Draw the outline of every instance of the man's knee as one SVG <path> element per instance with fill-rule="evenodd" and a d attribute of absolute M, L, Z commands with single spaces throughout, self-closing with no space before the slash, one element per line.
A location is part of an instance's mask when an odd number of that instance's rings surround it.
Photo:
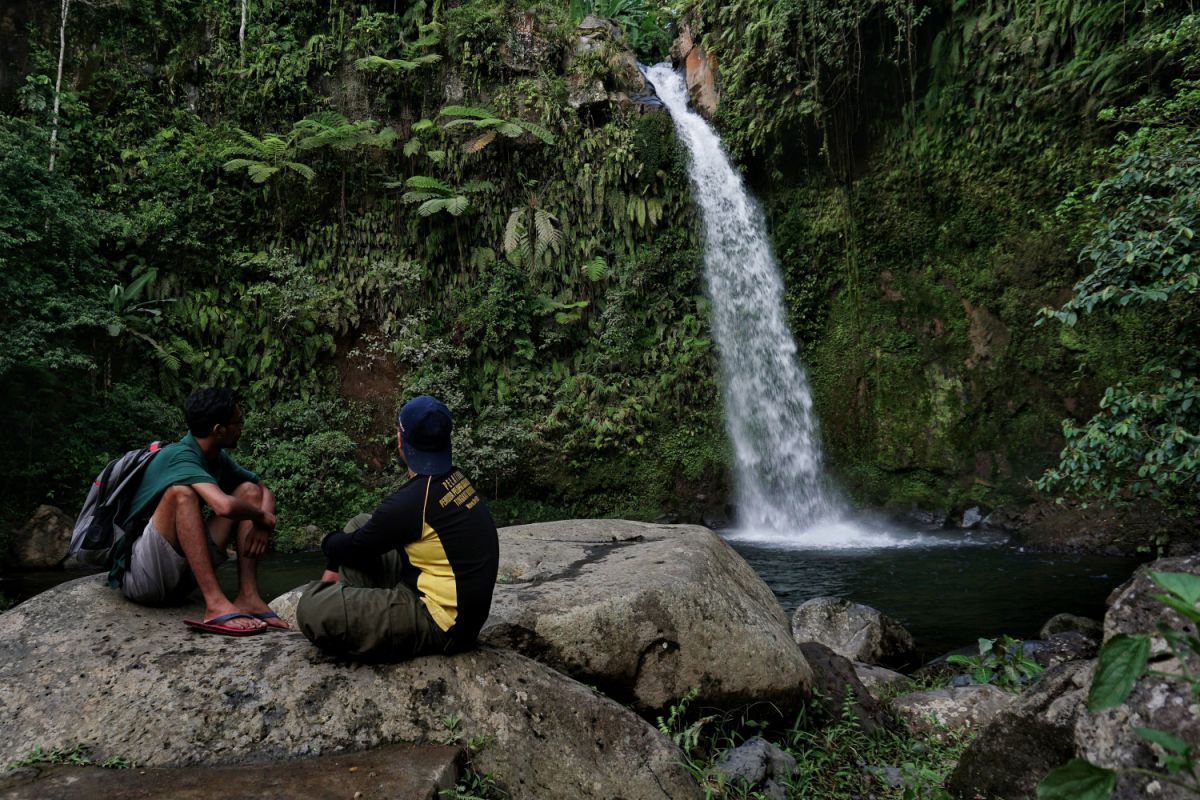
<path fill-rule="evenodd" d="M 256 505 L 261 505 L 263 496 L 262 489 L 258 484 L 246 481 L 240 484 L 234 490 L 233 495 L 238 498 Z"/>
<path fill-rule="evenodd" d="M 173 517 L 181 511 L 199 510 L 199 499 L 196 493 L 190 486 L 182 485 L 174 485 L 167 488 L 159 502 L 158 510 L 165 510 Z"/>

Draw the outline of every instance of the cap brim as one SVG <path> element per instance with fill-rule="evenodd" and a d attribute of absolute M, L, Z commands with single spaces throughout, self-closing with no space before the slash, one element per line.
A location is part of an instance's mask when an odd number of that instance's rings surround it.
<path fill-rule="evenodd" d="M 443 451 L 433 452 L 420 450 L 410 445 L 408 441 L 403 441 L 403 448 L 406 461 L 409 469 L 418 474 L 429 475 L 439 475 L 449 472 L 453 467 L 451 451 Z"/>

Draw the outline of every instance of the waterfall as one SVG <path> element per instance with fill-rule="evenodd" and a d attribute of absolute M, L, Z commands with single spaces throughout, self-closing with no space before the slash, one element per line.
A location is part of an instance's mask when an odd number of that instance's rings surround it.
<path fill-rule="evenodd" d="M 763 214 L 725 153 L 719 138 L 705 120 L 689 108 L 685 80 L 668 65 L 662 64 L 647 69 L 647 76 L 670 113 L 679 136 L 690 153 L 689 175 L 704 228 L 705 274 L 712 305 L 712 325 L 721 360 L 724 415 L 735 458 L 735 477 L 740 527 L 755 531 L 794 534 L 841 517 L 845 509 L 825 477 L 818 431 L 808 381 L 784 315 L 783 285 L 767 236 Z"/>

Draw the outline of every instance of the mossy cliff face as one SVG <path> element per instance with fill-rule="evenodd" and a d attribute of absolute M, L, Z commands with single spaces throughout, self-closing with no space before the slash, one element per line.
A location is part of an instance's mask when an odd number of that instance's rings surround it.
<path fill-rule="evenodd" d="M 830 0 L 805 6 L 768 0 L 732 6 L 694 5 L 686 22 L 715 65 L 720 103 L 714 121 L 764 203 L 787 289 L 788 312 L 812 380 L 829 462 L 849 492 L 867 503 L 995 506 L 1030 499 L 1033 480 L 1058 461 L 1064 417 L 1088 418 L 1106 386 L 1128 378 L 1150 359 L 1156 336 L 1147 329 L 1149 315 L 1129 314 L 1081 326 L 1037 325 L 1039 308 L 1060 306 L 1089 265 L 1076 258 L 1097 220 L 1082 201 L 1120 159 L 1121 128 L 1098 121 L 1140 117 L 1126 111 L 1097 113 L 1105 108 L 1148 103 L 1179 90 L 1179 76 L 1194 77 L 1195 65 L 1177 45 L 1182 14 L 1150 1 L 1136 18 L 1122 14 L 1120 4 L 1095 0 L 1080 4 L 1069 20 L 1045 3 L 936 3 L 925 5 L 877 0 Z"/>

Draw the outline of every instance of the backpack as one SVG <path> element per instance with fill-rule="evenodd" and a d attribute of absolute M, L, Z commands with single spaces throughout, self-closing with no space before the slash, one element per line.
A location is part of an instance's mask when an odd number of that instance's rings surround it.
<path fill-rule="evenodd" d="M 121 527 L 149 462 L 162 446 L 156 441 L 141 449 L 129 451 L 110 462 L 94 480 L 73 529 L 66 566 L 81 569 L 98 569 L 111 566 L 114 555 L 129 534 Z M 140 535 L 141 529 L 132 532 L 133 539 Z"/>

